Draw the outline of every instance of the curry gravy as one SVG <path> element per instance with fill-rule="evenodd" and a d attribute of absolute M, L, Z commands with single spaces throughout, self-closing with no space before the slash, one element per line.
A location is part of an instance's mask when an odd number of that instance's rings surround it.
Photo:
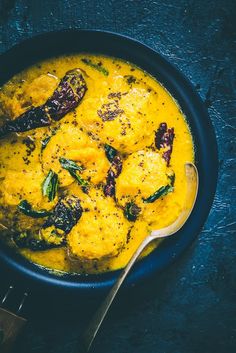
<path fill-rule="evenodd" d="M 1 120 L 16 118 L 31 108 L 42 105 L 52 95 L 65 73 L 75 68 L 80 68 L 88 89 L 78 107 L 67 114 L 59 121 L 54 121 L 51 125 L 15 134 L 10 134 L 0 140 L 0 222 L 18 232 L 39 232 L 45 220 L 41 218 L 32 218 L 21 212 L 18 207 L 21 201 L 26 199 L 33 209 L 52 211 L 62 196 L 72 195 L 79 199 L 83 210 L 82 216 L 66 236 L 66 244 L 60 245 L 60 234 L 53 235 L 50 226 L 45 230 L 41 230 L 43 239 L 51 244 L 52 248 L 40 251 L 17 247 L 9 234 L 4 234 L 4 239 L 30 261 L 49 269 L 67 272 L 94 273 L 110 271 L 124 267 L 142 240 L 153 230 L 167 226 L 173 222 L 181 212 L 186 197 L 185 162 L 194 162 L 194 146 L 188 124 L 178 104 L 162 85 L 145 72 L 130 63 L 109 57 L 80 54 L 54 58 L 40 63 L 14 76 L 0 91 L 0 112 Z M 113 179 L 115 186 L 115 195 L 111 196 L 104 195 L 104 189 L 109 181 L 108 174 L 113 162 L 107 157 L 105 146 L 111 146 L 118 154 L 122 163 L 122 171 Z M 169 163 L 164 156 L 169 147 L 162 144 L 158 150 L 155 140 L 158 129 L 165 122 L 168 131 L 173 128 L 174 136 Z M 58 176 L 58 190 L 52 201 L 42 193 L 42 186 L 50 170 Z M 62 167 L 61 158 L 67 159 L 82 166 L 81 171 L 76 172 L 89 185 L 86 192 L 68 170 Z M 153 194 L 170 183 L 170 175 L 174 176 L 174 183 L 167 193 L 153 201 L 149 202 Z M 127 218 L 126 207 L 135 204 L 136 220 Z M 144 251 L 146 255 L 157 246 L 157 242 Z M 70 252 L 72 260 L 68 261 L 67 252 Z"/>

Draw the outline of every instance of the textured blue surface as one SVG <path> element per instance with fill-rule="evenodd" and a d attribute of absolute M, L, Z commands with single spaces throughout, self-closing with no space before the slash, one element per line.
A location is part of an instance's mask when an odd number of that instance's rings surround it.
<path fill-rule="evenodd" d="M 125 353 L 199 353 L 230 353 L 236 350 L 236 211 L 235 153 L 236 149 L 236 77 L 235 73 L 236 51 L 235 1 L 172 0 L 166 1 L 106 1 L 50 0 L 46 1 L 32 0 L 0 0 L 0 53 L 21 40 L 42 32 L 70 27 L 107 29 L 128 35 L 144 42 L 164 55 L 187 76 L 199 92 L 207 107 L 217 135 L 219 151 L 220 167 L 219 181 L 214 204 L 207 222 L 199 238 L 182 259 L 160 276 L 154 279 L 138 291 L 124 293 L 116 303 L 97 341 L 96 349 L 98 353 L 114 352 Z M 42 309 L 31 320 L 14 353 L 71 353 L 75 351 L 77 337 L 97 303 L 91 303 L 89 307 L 75 313 L 67 302 L 68 312 L 59 316 L 51 302 L 51 308 L 45 319 Z"/>

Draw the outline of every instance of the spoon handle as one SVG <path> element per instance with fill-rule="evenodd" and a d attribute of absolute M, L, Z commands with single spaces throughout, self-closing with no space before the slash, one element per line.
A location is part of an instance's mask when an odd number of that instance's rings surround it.
<path fill-rule="evenodd" d="M 185 223 L 190 215 L 194 206 L 196 200 L 198 189 L 198 173 L 196 168 L 193 163 L 185 163 L 185 169 L 187 181 L 187 194 L 183 210 L 177 219 L 171 224 L 167 227 L 152 232 L 149 236 L 145 238 L 129 261 L 125 268 L 122 271 L 120 275 L 108 294 L 104 301 L 98 309 L 90 322 L 90 323 L 84 334 L 83 339 L 83 352 L 88 352 L 105 317 L 119 289 L 135 262 L 147 245 L 155 239 L 167 237 L 172 235 L 182 228 Z"/>
<path fill-rule="evenodd" d="M 108 294 L 103 302 L 99 307 L 99 308 L 95 313 L 89 325 L 84 334 L 84 352 L 88 352 L 92 344 L 101 325 L 111 305 L 118 291 L 128 274 L 130 270 L 142 252 L 145 248 L 153 239 L 153 237 L 146 237 L 135 252 L 125 268 L 122 271 L 120 275 Z"/>

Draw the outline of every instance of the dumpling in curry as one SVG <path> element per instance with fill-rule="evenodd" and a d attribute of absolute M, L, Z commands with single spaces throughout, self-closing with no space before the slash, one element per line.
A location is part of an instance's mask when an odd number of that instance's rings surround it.
<path fill-rule="evenodd" d="M 115 58 L 85 54 L 75 54 L 50 59 L 33 66 L 18 74 L 2 87 L 0 93 L 0 213 L 1 239 L 31 261 L 46 268 L 65 272 L 96 273 L 115 270 L 124 267 L 142 240 L 154 229 L 159 229 L 173 222 L 181 212 L 186 194 L 185 163 L 194 161 L 194 148 L 191 134 L 183 114 L 177 103 L 160 83 L 135 65 Z M 144 255 L 153 250 L 157 244 L 152 244 Z"/>

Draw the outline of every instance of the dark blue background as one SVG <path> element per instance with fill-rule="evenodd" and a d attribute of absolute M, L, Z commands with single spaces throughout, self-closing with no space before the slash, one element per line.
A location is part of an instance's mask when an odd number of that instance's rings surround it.
<path fill-rule="evenodd" d="M 232 353 L 236 351 L 236 194 L 236 170 L 235 166 L 236 134 L 236 2 L 232 0 L 217 0 L 213 1 L 197 0 L 118 1 L 38 0 L 0 0 L 0 52 L 3 52 L 14 44 L 37 33 L 66 28 L 82 28 L 105 29 L 128 35 L 147 44 L 165 56 L 183 72 L 195 86 L 207 107 L 217 135 L 220 165 L 218 188 L 213 207 L 207 222 L 197 241 L 194 245 L 181 259 L 165 272 L 138 290 L 123 293 L 114 306 L 97 341 L 96 351 L 102 353 Z M 76 310 L 63 298 L 50 302 L 51 309 L 43 310 L 40 303 L 45 297 L 38 297 L 38 312 L 34 313 L 16 348 L 15 353 L 74 353 L 78 335 L 97 304 L 95 302 Z M 2 274 L 0 285 L 0 291 L 5 291 L 5 279 Z"/>

